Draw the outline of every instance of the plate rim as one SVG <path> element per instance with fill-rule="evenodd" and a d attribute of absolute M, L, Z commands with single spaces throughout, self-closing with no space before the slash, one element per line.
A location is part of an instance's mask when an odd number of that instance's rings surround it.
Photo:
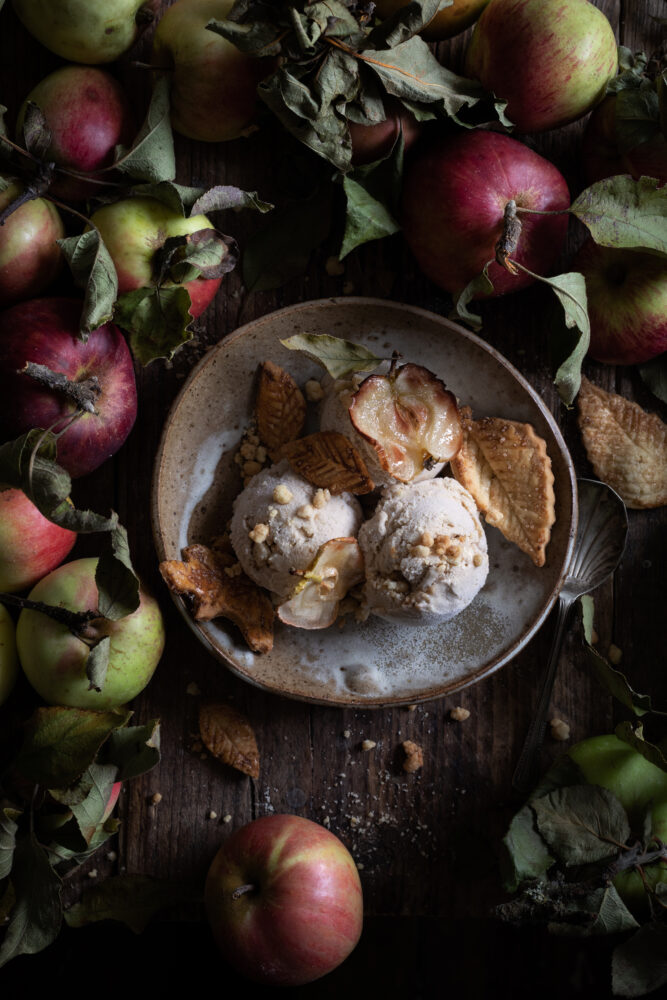
<path fill-rule="evenodd" d="M 554 416 L 537 392 L 512 363 L 494 347 L 471 331 L 445 317 L 423 307 L 388 299 L 364 296 L 332 296 L 295 303 L 272 311 L 245 323 L 220 339 L 193 367 L 171 405 L 164 423 L 152 470 L 150 498 L 150 513 L 153 542 L 159 563 L 166 557 L 159 511 L 162 461 L 169 434 L 179 409 L 192 385 L 218 354 L 235 340 L 282 315 L 308 309 L 346 305 L 382 307 L 423 317 L 451 329 L 483 350 L 511 374 L 532 399 L 548 424 L 564 459 L 569 479 L 569 490 L 572 513 L 563 563 L 558 577 L 540 612 L 531 625 L 506 652 L 463 678 L 456 678 L 423 695 L 362 698 L 319 697 L 278 688 L 256 678 L 215 645 L 189 613 L 182 599 L 167 588 L 173 602 L 191 630 L 213 657 L 221 662 L 237 676 L 258 689 L 283 697 L 332 708 L 360 708 L 377 709 L 424 703 L 456 693 L 491 675 L 511 661 L 531 640 L 541 628 L 557 600 L 566 577 L 576 535 L 578 520 L 578 501 L 576 475 L 573 459 Z"/>

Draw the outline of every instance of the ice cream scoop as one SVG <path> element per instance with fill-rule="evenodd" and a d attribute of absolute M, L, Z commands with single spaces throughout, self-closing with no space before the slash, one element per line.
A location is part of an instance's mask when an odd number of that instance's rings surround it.
<path fill-rule="evenodd" d="M 370 613 L 406 624 L 427 625 L 444 623 L 454 617 L 470 604 L 485 582 L 488 571 L 487 543 L 474 501 L 468 491 L 451 478 L 437 478 L 424 482 L 386 487 L 373 516 L 361 526 L 358 537 L 366 568 L 365 600 Z"/>
<path fill-rule="evenodd" d="M 231 543 L 243 570 L 256 583 L 285 600 L 293 591 L 299 575 L 308 568 L 322 545 L 333 538 L 356 537 L 362 518 L 361 507 L 351 494 L 330 495 L 328 491 L 312 485 L 293 472 L 288 461 L 283 461 L 256 475 L 236 499 L 231 525 Z"/>

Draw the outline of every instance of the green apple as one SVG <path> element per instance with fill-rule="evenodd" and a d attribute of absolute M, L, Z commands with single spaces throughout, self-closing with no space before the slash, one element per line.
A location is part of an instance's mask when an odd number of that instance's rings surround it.
<path fill-rule="evenodd" d="M 35 198 L 24 203 L 8 217 L 0 229 L 0 309 L 20 300 L 32 298 L 44 291 L 57 275 L 63 262 L 62 251 L 56 241 L 65 236 L 65 229 L 57 209 L 52 203 L 42 198 Z M 24 192 L 24 184 L 0 176 L 0 213 L 12 203 Z"/>
<path fill-rule="evenodd" d="M 18 661 L 16 647 L 14 624 L 6 608 L 0 604 L 0 705 L 6 701 L 13 688 L 18 671 Z"/>
<path fill-rule="evenodd" d="M 117 621 L 101 620 L 100 625 L 92 622 L 90 628 L 110 637 L 109 665 L 102 691 L 90 689 L 85 667 L 90 648 L 64 625 L 38 611 L 24 609 L 19 616 L 16 637 L 19 661 L 31 685 L 47 703 L 87 709 L 108 710 L 124 704 L 136 696 L 148 683 L 162 654 L 164 643 L 164 630 L 162 618 L 157 602 L 142 589 L 139 608 L 132 614 Z M 98 595 L 95 579 L 96 559 L 88 558 L 64 564 L 40 581 L 28 597 L 33 600 L 75 611 L 96 610 Z"/>

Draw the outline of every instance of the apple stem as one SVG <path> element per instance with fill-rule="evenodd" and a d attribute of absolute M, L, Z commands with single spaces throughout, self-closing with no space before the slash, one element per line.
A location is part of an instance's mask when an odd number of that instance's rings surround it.
<path fill-rule="evenodd" d="M 537 210 L 521 206 L 517 206 L 516 211 L 519 213 L 535 214 L 547 216 L 552 215 L 558 215 L 566 213 L 570 211 L 570 209 L 552 210 Z"/>
<path fill-rule="evenodd" d="M 232 892 L 231 897 L 234 901 L 240 898 L 244 895 L 257 889 L 257 886 L 253 884 L 246 884 L 239 887 Z"/>
<path fill-rule="evenodd" d="M 495 246 L 495 260 L 503 267 L 513 275 L 518 273 L 512 256 L 517 250 L 522 229 L 522 222 L 517 216 L 517 206 L 515 200 L 511 199 L 507 202 L 504 210 L 503 229 L 502 234 Z"/>
<path fill-rule="evenodd" d="M 50 163 L 41 165 L 41 166 L 32 182 L 26 185 L 25 191 L 6 207 L 0 215 L 0 226 L 4 225 L 7 219 L 24 204 L 29 201 L 41 197 L 46 194 L 53 178 L 55 168 L 55 164 Z"/>
<path fill-rule="evenodd" d="M 79 382 L 70 381 L 63 373 L 52 371 L 48 366 L 28 361 L 18 374 L 26 374 L 32 378 L 41 385 L 63 394 L 75 404 L 77 408 L 89 413 L 96 414 L 95 401 L 102 391 L 97 376 L 92 376 Z"/>
<path fill-rule="evenodd" d="M 60 624 L 65 625 L 72 634 L 89 646 L 92 637 L 87 626 L 93 621 L 100 618 L 99 612 L 90 610 L 86 611 L 74 612 L 64 607 L 48 605 L 42 602 L 16 596 L 12 594 L 0 593 L 0 603 L 10 607 L 32 610 L 45 614 Z M 95 644 L 102 636 L 96 638 Z"/>

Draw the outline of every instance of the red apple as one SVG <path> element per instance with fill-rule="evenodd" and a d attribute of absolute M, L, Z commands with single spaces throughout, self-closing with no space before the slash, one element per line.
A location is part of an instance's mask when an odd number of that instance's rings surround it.
<path fill-rule="evenodd" d="M 65 394 L 42 385 L 20 370 L 29 362 L 45 365 L 53 371 L 65 374 L 70 381 L 81 382 L 93 376 L 97 377 L 102 392 L 94 400 L 95 413 L 85 412 L 63 433 L 58 442 L 58 462 L 73 476 L 81 476 L 95 469 L 120 448 L 133 426 L 137 409 L 137 398 L 132 357 L 120 332 L 113 324 L 107 324 L 90 334 L 85 344 L 78 337 L 81 302 L 67 299 L 44 299 L 24 302 L 0 313 L 0 394 L 4 402 L 0 418 L 0 432 L 6 437 L 16 437 L 33 427 L 58 427 L 76 412 L 76 406 Z"/>
<path fill-rule="evenodd" d="M 477 22 L 466 54 L 465 75 L 480 80 L 485 89 L 508 101 L 506 113 L 519 130 L 532 132 L 553 129 L 580 118 L 603 97 L 609 80 L 616 74 L 618 65 L 617 48 L 613 30 L 605 15 L 588 0 L 491 0 Z"/>
<path fill-rule="evenodd" d="M 133 44 L 141 28 L 152 20 L 158 0 L 49 0 L 13 0 L 15 11 L 29 32 L 39 41 L 53 52 L 67 60 L 89 64 L 113 62 Z"/>
<path fill-rule="evenodd" d="M 572 269 L 583 273 L 585 278 L 591 331 L 590 356 L 603 363 L 624 365 L 640 363 L 652 359 L 667 350 L 667 259 L 650 253 L 604 247 L 588 239 L 573 260 Z"/>
<path fill-rule="evenodd" d="M 447 39 L 463 31 L 477 19 L 489 0 L 454 0 L 451 4 L 437 13 L 420 33 L 427 40 L 431 42 Z M 381 18 L 386 19 L 401 8 L 407 6 L 409 0 L 377 0 L 376 10 Z"/>
<path fill-rule="evenodd" d="M 361 934 L 363 914 L 361 885 L 354 860 L 339 839 L 320 825 L 301 817 L 289 815 L 270 815 L 254 821 L 234 833 L 220 848 L 208 873 L 205 889 L 205 905 L 216 943 L 229 963 L 253 981 L 284 986 L 301 985 L 321 977 L 339 965 L 355 947 Z"/>
<path fill-rule="evenodd" d="M 275 64 L 272 59 L 259 59 L 245 55 L 230 42 L 205 27 L 210 20 L 226 20 L 234 0 L 177 0 L 166 10 L 154 34 L 153 65 L 169 70 L 171 82 L 171 117 L 173 128 L 182 135 L 195 140 L 213 142 L 228 140 L 244 135 L 252 125 L 258 105 L 256 90 L 258 83 L 271 72 Z"/>
<path fill-rule="evenodd" d="M 548 274 L 555 267 L 566 235 L 570 198 L 565 180 L 555 166 L 516 140 L 492 131 L 474 130 L 443 139 L 416 151 L 406 170 L 403 197 L 402 221 L 405 237 L 422 270 L 431 280 L 450 293 L 457 294 L 494 258 L 494 247 L 503 230 L 503 214 L 508 201 L 515 199 L 517 206 L 544 211 L 563 211 L 562 215 L 520 215 L 523 229 L 514 258 L 535 273 Z M 522 272 L 514 276 L 494 261 L 488 270 L 497 296 L 529 285 L 534 279 Z"/>
<path fill-rule="evenodd" d="M 103 207 L 93 214 L 91 221 L 98 229 L 113 260 L 117 272 L 119 294 L 152 285 L 154 281 L 154 256 L 169 237 L 182 236 L 206 229 L 215 228 L 205 215 L 184 218 L 153 198 L 130 198 Z M 190 315 L 198 317 L 209 304 L 215 295 L 222 279 L 198 277 L 184 285 L 191 297 Z"/>
<path fill-rule="evenodd" d="M 620 149 L 616 136 L 616 110 L 617 94 L 610 94 L 593 111 L 587 123 L 583 138 L 582 154 L 586 179 L 591 184 L 604 178 L 620 174 L 629 174 L 637 180 L 641 175 L 657 178 L 663 183 L 667 182 L 667 141 L 661 133 L 657 133 L 651 140 L 644 142 L 625 152 Z"/>
<path fill-rule="evenodd" d="M 63 528 L 47 520 L 21 490 L 11 488 L 0 491 L 0 591 L 7 593 L 24 590 L 30 587 L 60 564 L 71 550 L 77 537 L 75 532 Z"/>
<path fill-rule="evenodd" d="M 88 646 L 64 625 L 38 611 L 24 609 L 19 616 L 16 632 L 16 639 L 19 661 L 30 683 L 40 696 L 49 704 L 104 711 L 118 707 L 133 699 L 149 683 L 164 649 L 164 626 L 157 602 L 142 589 L 139 607 L 133 614 L 113 622 L 104 619 L 99 626 L 100 635 L 110 635 L 110 656 L 106 678 L 101 691 L 91 690 L 86 673 L 86 663 L 89 652 Z M 98 592 L 95 580 L 96 558 L 78 560 L 62 565 L 39 582 L 29 595 L 29 599 L 75 611 L 96 610 L 98 603 Z M 95 619 L 88 628 L 95 629 Z"/>
<path fill-rule="evenodd" d="M 62 253 L 56 241 L 66 234 L 57 208 L 50 202 L 40 197 L 25 203 L 8 217 L 0 229 L 0 309 L 13 303 L 40 294 L 56 277 L 63 261 Z M 19 182 L 10 182 L 7 188 L 0 190 L 0 214 L 19 197 L 25 188 Z"/>
<path fill-rule="evenodd" d="M 43 79 L 28 95 L 26 101 L 34 102 L 44 115 L 52 137 L 46 158 L 59 166 L 91 175 L 92 179 L 103 180 L 106 176 L 95 172 L 113 163 L 116 146 L 130 144 L 135 132 L 134 116 L 125 92 L 117 80 L 106 71 L 93 67 L 73 65 L 62 67 Z M 97 195 L 101 189 L 100 184 L 60 175 L 50 187 L 55 196 L 74 201 Z M 17 134 L 21 140 L 26 105 L 24 101 L 17 123 Z"/>
<path fill-rule="evenodd" d="M 396 100 L 389 98 L 386 103 L 387 116 L 385 121 L 371 125 L 364 125 L 353 122 L 349 123 L 352 146 L 352 165 L 357 166 L 372 163 L 389 155 L 401 129 L 402 131 L 405 150 L 409 149 L 420 135 L 421 126 L 414 116 Z"/>

